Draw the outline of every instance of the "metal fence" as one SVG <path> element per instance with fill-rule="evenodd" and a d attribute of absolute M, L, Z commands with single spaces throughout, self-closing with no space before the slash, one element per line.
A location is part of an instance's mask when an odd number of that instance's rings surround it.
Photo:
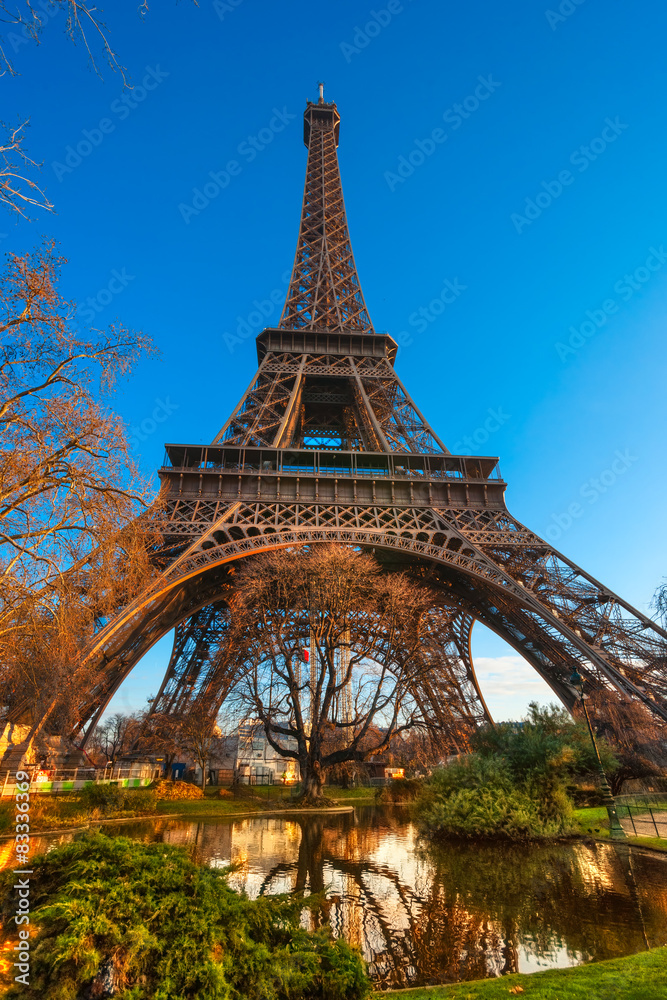
<path fill-rule="evenodd" d="M 116 782 L 137 784 L 146 782 L 160 776 L 160 767 L 146 764 L 133 764 L 135 765 L 109 766 L 102 768 L 86 767 L 64 768 L 41 768 L 31 765 L 22 769 L 30 776 L 30 786 L 33 793 L 45 792 L 50 793 L 66 792 L 80 789 L 85 783 Z M 0 770 L 0 797 L 14 795 L 17 769 Z"/>
<path fill-rule="evenodd" d="M 620 820 L 627 834 L 643 837 L 655 837 L 667 840 L 667 793 L 646 793 L 639 795 L 622 795 L 615 798 L 616 809 Z"/>
<path fill-rule="evenodd" d="M 237 771 L 235 783 L 246 785 L 270 785 L 274 784 L 274 772 L 270 769 L 254 769 L 251 773 L 242 768 Z"/>

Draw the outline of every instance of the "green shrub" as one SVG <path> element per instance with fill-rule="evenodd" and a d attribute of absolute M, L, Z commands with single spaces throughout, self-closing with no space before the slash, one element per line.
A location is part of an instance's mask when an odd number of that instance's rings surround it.
<path fill-rule="evenodd" d="M 417 802 L 416 811 L 422 829 L 431 836 L 500 837 L 519 840 L 547 838 L 573 832 L 572 778 L 596 772 L 597 764 L 587 727 L 556 706 L 541 708 L 533 702 L 523 724 L 507 723 L 480 728 L 472 738 L 473 754 L 433 773 Z M 618 767 L 618 761 L 608 743 L 602 738 L 598 742 L 603 765 L 610 774 Z"/>
<path fill-rule="evenodd" d="M 149 789 L 126 789 L 114 783 L 90 784 L 81 789 L 79 800 L 84 808 L 97 814 L 108 816 L 129 811 L 141 814 L 151 814 L 155 812 L 157 807 L 157 796 L 155 792 Z"/>
<path fill-rule="evenodd" d="M 342 940 L 333 941 L 328 931 L 307 932 L 299 923 L 304 901 L 293 897 L 261 897 L 254 902 L 228 888 L 224 872 L 195 864 L 182 848 L 107 837 L 99 834 L 79 834 L 73 841 L 33 860 L 31 920 L 38 929 L 31 944 L 32 966 L 29 986 L 11 987 L 5 995 L 12 1000 L 74 1000 L 83 996 L 112 995 L 119 1000 L 178 1000 L 182 998 L 226 1000 L 362 1000 L 371 992 L 360 955 Z M 7 916 L 15 909 L 14 873 L 0 876 L 0 905 Z"/>
<path fill-rule="evenodd" d="M 80 800 L 84 807 L 91 810 L 96 809 L 105 814 L 117 812 L 123 808 L 125 797 L 123 789 L 115 783 L 105 783 L 103 784 L 90 784 L 81 789 Z"/>
<path fill-rule="evenodd" d="M 553 705 L 545 708 L 531 702 L 527 717 L 520 727 L 513 723 L 503 723 L 479 729 L 472 738 L 472 750 L 484 756 L 501 756 L 508 761 L 513 775 L 519 782 L 539 774 L 543 781 L 556 773 L 559 782 L 567 775 L 581 775 L 597 774 L 598 766 L 587 726 L 574 720 L 566 710 Z M 598 736 L 597 742 L 603 766 L 607 774 L 613 773 L 620 764 L 608 742 Z"/>
<path fill-rule="evenodd" d="M 513 786 L 513 780 L 511 770 L 507 761 L 501 757 L 491 756 L 485 757 L 478 754 L 471 754 L 458 759 L 447 766 L 436 769 L 425 785 L 425 796 L 445 797 L 459 791 L 487 785 L 509 792 Z"/>
<path fill-rule="evenodd" d="M 572 799 L 573 803 L 576 808 L 592 808 L 604 805 L 604 796 L 601 788 L 592 786 L 568 785 L 568 793 Z"/>
<path fill-rule="evenodd" d="M 155 813 L 157 807 L 158 797 L 154 791 L 148 788 L 127 789 L 124 793 L 123 808 L 142 815 Z"/>
<path fill-rule="evenodd" d="M 545 820 L 541 815 L 537 803 L 524 792 L 518 789 L 500 794 L 497 788 L 483 787 L 458 791 L 444 800 L 433 804 L 421 817 L 422 826 L 426 832 L 441 836 L 474 837 L 491 837 L 515 840 L 550 838 L 564 832 L 560 819 Z"/>
<path fill-rule="evenodd" d="M 519 840 L 549 838 L 571 832 L 573 828 L 572 805 L 557 769 L 551 771 L 541 766 L 524 771 L 521 778 L 514 772 L 511 761 L 504 757 L 477 752 L 458 760 L 446 767 L 437 769 L 426 783 L 415 805 L 418 822 L 423 832 L 432 837 L 492 837 Z"/>

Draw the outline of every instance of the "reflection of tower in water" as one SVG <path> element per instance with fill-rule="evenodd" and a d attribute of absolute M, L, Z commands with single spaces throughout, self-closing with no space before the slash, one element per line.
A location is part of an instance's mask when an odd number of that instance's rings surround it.
<path fill-rule="evenodd" d="M 330 895 L 329 908 L 329 921 L 334 938 L 342 938 L 354 947 L 359 949 L 364 954 L 364 958 L 368 960 L 369 955 L 363 922 L 364 906 L 365 898 L 362 885 L 352 874 L 338 874 L 332 866 L 329 876 Z"/>

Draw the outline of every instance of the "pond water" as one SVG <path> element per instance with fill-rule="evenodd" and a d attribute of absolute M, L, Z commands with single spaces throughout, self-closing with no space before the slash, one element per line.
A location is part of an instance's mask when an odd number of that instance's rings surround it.
<path fill-rule="evenodd" d="M 302 890 L 326 893 L 326 903 L 319 917 L 304 912 L 304 922 L 330 923 L 335 935 L 342 935 L 361 949 L 377 988 L 472 980 L 515 971 L 527 972 L 626 955 L 667 943 L 667 858 L 610 844 L 574 842 L 535 846 L 460 844 L 429 848 L 420 844 L 415 827 L 401 808 L 356 807 L 355 813 L 193 822 L 179 818 L 134 822 L 106 828 L 106 832 L 186 846 L 198 860 L 217 867 L 239 865 L 230 878 L 231 885 L 251 895 Z M 66 834 L 34 840 L 33 849 L 40 850 L 69 838 Z"/>

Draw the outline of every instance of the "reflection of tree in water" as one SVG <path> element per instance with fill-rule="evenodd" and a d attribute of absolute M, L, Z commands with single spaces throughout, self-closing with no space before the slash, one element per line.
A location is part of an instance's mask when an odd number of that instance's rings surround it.
<path fill-rule="evenodd" d="M 356 826 L 353 817 L 300 819 L 301 839 L 296 861 L 277 864 L 265 875 L 260 892 L 270 892 L 287 883 L 298 891 L 327 892 L 327 900 L 320 913 L 303 915 L 312 924 L 330 923 L 335 933 L 360 946 L 377 985 L 392 986 L 478 979 L 518 970 L 521 947 L 548 963 L 563 948 L 574 960 L 603 959 L 643 950 L 647 942 L 662 943 L 667 922 L 661 891 L 665 881 L 664 862 L 641 854 L 634 855 L 631 867 L 626 854 L 610 845 L 573 843 L 535 846 L 459 844 L 419 852 L 407 876 L 400 876 L 401 851 L 392 866 L 373 860 L 381 841 L 396 831 L 389 817 L 379 824 Z"/>
<path fill-rule="evenodd" d="M 458 977 L 466 979 L 516 970 L 519 946 L 525 945 L 536 958 L 553 958 L 557 949 L 564 948 L 574 960 L 601 960 L 640 951 L 650 942 L 662 941 L 665 931 L 665 915 L 661 887 L 665 881 L 664 861 L 639 854 L 633 858 L 633 872 L 628 865 L 627 848 L 579 843 L 534 846 L 452 845 L 427 852 L 434 866 L 432 882 L 418 922 L 419 950 L 428 955 L 431 968 L 455 978 L 457 955 L 464 954 L 464 965 L 458 967 Z M 480 921 L 482 930 L 475 945 L 467 939 L 460 949 L 452 921 L 456 911 L 467 914 L 466 931 Z"/>
<path fill-rule="evenodd" d="M 371 859 L 381 840 L 392 829 L 383 823 L 372 827 L 356 825 L 353 816 L 344 816 L 332 824 L 330 816 L 324 821 L 316 817 L 300 818 L 301 836 L 297 861 L 274 865 L 264 878 L 260 892 L 269 893 L 288 878 L 295 891 L 326 892 L 328 896 L 319 910 L 304 912 L 304 920 L 313 927 L 330 924 L 336 936 L 342 936 L 361 948 L 373 978 L 383 984 L 399 985 L 415 980 L 413 934 L 420 903 L 413 889 L 402 881 L 395 870 Z"/>

